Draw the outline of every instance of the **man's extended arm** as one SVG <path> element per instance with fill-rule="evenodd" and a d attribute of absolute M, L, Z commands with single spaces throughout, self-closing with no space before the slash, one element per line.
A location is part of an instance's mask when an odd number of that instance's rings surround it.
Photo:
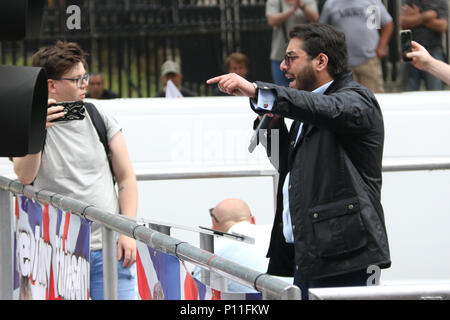
<path fill-rule="evenodd" d="M 260 89 L 273 91 L 277 98 L 273 108 L 270 112 L 279 116 L 297 120 L 319 126 L 323 126 L 337 132 L 346 132 L 344 133 L 357 132 L 372 127 L 372 120 L 369 116 L 372 111 L 374 102 L 368 97 L 364 97 L 354 90 L 341 91 L 338 97 L 334 95 L 324 95 L 275 85 L 269 83 L 257 82 Z M 235 74 L 226 74 L 208 80 L 207 83 L 212 84 L 217 83 L 220 90 L 229 94 L 244 96 L 252 98 L 256 98 L 257 91 L 253 84 L 241 77 Z"/>

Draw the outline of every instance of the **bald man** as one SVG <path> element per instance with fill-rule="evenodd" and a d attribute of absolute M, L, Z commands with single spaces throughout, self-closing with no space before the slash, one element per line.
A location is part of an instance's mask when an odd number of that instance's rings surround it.
<path fill-rule="evenodd" d="M 212 222 L 212 228 L 219 231 L 231 233 L 239 233 L 251 237 L 255 239 L 255 244 L 250 244 L 224 238 L 215 239 L 214 246 L 216 255 L 263 273 L 267 273 L 268 259 L 266 256 L 270 239 L 270 232 L 271 226 L 267 225 L 255 225 L 255 219 L 246 203 L 239 199 L 227 199 L 222 201 L 210 210 L 210 214 Z M 230 280 L 228 282 L 228 292 L 257 292 L 252 289 Z"/>
<path fill-rule="evenodd" d="M 255 224 L 255 218 L 251 214 L 250 210 L 247 204 L 243 201 L 239 199 L 226 199 L 217 204 L 215 208 L 210 209 L 210 213 L 212 221 L 212 228 L 219 231 L 226 232 L 235 224 L 241 222 L 245 222 Z"/>

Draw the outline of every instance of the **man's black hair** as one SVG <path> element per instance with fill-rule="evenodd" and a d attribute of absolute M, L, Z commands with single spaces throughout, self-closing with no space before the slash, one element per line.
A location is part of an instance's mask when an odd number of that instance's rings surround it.
<path fill-rule="evenodd" d="M 294 27 L 289 34 L 291 39 L 296 38 L 303 40 L 303 50 L 307 53 L 310 58 L 316 58 L 321 52 L 328 56 L 328 65 L 327 69 L 331 77 L 335 79 L 342 73 L 348 69 L 348 56 L 345 35 L 344 33 L 329 25 L 325 24 L 301 24 Z"/>

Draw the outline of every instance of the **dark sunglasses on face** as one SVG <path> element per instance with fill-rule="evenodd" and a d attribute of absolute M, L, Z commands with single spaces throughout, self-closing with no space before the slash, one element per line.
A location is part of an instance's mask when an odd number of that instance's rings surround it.
<path fill-rule="evenodd" d="M 286 53 L 284 59 L 283 59 L 286 66 L 289 67 L 290 67 L 291 64 L 293 60 L 294 60 L 300 56 L 289 53 Z"/>

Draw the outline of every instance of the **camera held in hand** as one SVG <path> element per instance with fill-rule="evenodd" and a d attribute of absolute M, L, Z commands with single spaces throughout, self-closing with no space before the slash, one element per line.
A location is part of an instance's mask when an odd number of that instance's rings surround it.
<path fill-rule="evenodd" d="M 79 101 L 57 102 L 59 103 L 50 104 L 49 107 L 58 106 L 63 106 L 64 108 L 63 112 L 67 113 L 62 117 L 52 120 L 52 122 L 64 121 L 79 120 L 83 120 L 85 117 L 85 109 L 84 102 L 80 100 Z"/>

